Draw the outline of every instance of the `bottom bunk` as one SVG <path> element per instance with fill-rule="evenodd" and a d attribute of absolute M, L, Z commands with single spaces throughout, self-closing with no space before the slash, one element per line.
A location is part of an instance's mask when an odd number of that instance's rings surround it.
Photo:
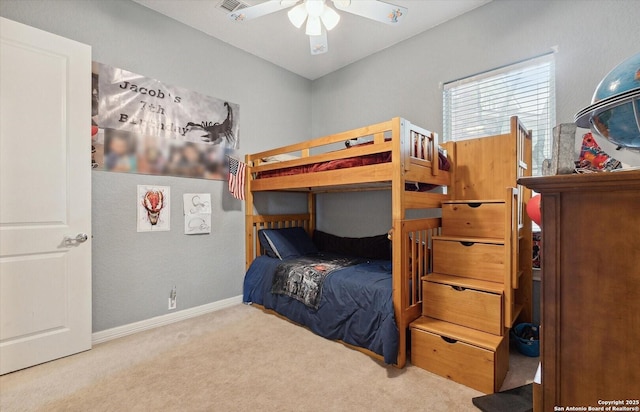
<path fill-rule="evenodd" d="M 339 341 L 396 367 L 404 367 L 407 358 L 408 324 L 420 316 L 422 303 L 421 278 L 429 272 L 431 237 L 439 234 L 440 218 L 402 220 L 389 234 L 365 238 L 342 238 L 314 230 L 312 215 L 257 216 L 247 216 L 247 271 L 244 281 L 244 302 L 254 304 L 308 328 L 320 336 Z M 308 233 L 313 233 L 313 241 Z"/>
<path fill-rule="evenodd" d="M 338 340 L 351 345 L 367 349 L 383 358 L 386 363 L 392 364 L 396 362 L 398 351 L 398 329 L 395 321 L 392 300 L 392 278 L 390 261 L 356 261 L 352 264 L 332 271 L 324 280 L 320 287 L 320 293 L 316 294 L 312 278 L 317 277 L 317 268 L 331 267 L 335 259 L 346 260 L 351 258 L 320 256 L 308 256 L 303 259 L 293 258 L 282 260 L 265 256 L 258 257 L 252 264 L 245 277 L 243 302 L 258 304 L 266 309 L 270 309 L 294 322 L 305 326 L 315 333 L 329 339 Z M 282 276 L 283 271 L 289 269 L 292 276 Z M 281 280 L 286 277 L 285 286 Z"/>

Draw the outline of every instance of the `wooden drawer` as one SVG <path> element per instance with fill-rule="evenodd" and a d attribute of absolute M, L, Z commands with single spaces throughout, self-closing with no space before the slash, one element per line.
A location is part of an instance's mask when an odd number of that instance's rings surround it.
<path fill-rule="evenodd" d="M 442 234 L 446 236 L 475 237 L 480 237 L 504 239 L 505 229 L 505 202 L 445 202 L 442 207 Z"/>
<path fill-rule="evenodd" d="M 423 315 L 501 336 L 504 328 L 502 304 L 502 296 L 498 294 L 445 284 L 428 281 L 423 281 Z"/>
<path fill-rule="evenodd" d="M 508 338 L 488 335 L 494 339 L 488 339 L 481 337 L 477 340 L 484 342 L 483 347 L 474 343 L 473 333 L 483 334 L 483 332 L 473 331 L 467 334 L 472 342 L 465 341 L 459 338 L 437 333 L 436 329 L 451 329 L 458 328 L 467 329 L 456 325 L 452 328 L 449 323 L 445 328 L 432 328 L 422 324 L 426 320 L 431 323 L 444 322 L 431 320 L 423 317 L 411 324 L 411 363 L 426 370 L 485 393 L 491 393 L 499 391 L 508 370 Z M 464 331 L 457 335 L 465 335 Z"/>
<path fill-rule="evenodd" d="M 433 239 L 433 272 L 447 274 L 495 282 L 504 282 L 505 258 L 504 244 L 473 242 L 461 241 L 450 239 L 445 239 L 439 237 Z"/>

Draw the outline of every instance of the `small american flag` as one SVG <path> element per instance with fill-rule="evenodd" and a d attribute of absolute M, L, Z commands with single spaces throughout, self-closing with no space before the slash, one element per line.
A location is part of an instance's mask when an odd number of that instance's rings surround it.
<path fill-rule="evenodd" d="M 244 188 L 245 176 L 245 170 L 246 164 L 236 159 L 229 157 L 229 172 L 228 189 L 232 196 L 240 200 L 245 200 Z"/>

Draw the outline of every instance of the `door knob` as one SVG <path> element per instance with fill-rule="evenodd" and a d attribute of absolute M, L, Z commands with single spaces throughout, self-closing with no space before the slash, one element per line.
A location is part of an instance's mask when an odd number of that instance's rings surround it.
<path fill-rule="evenodd" d="M 83 243 L 87 241 L 88 239 L 88 235 L 84 233 L 78 233 L 75 238 L 68 237 L 68 236 L 64 238 L 64 242 L 69 245 L 70 244 L 74 244 Z"/>
<path fill-rule="evenodd" d="M 88 240 L 88 235 L 84 233 L 80 233 L 75 237 L 75 241 L 79 243 L 82 243 Z"/>

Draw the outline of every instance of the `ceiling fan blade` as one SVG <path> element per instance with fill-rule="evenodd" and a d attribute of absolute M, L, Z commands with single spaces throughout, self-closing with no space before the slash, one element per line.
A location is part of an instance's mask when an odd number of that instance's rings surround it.
<path fill-rule="evenodd" d="M 311 55 L 317 55 L 325 53 L 328 51 L 327 33 L 325 29 L 322 29 L 322 34 L 318 36 L 309 36 L 310 42 L 310 49 Z"/>
<path fill-rule="evenodd" d="M 333 2 L 336 9 L 344 11 L 374 20 L 392 25 L 398 24 L 406 15 L 408 11 L 407 7 L 398 6 L 381 1 L 373 0 L 334 0 Z"/>
<path fill-rule="evenodd" d="M 308 13 L 306 10 L 304 3 L 302 3 L 292 8 L 291 8 L 287 14 L 290 21 L 295 27 L 299 29 L 308 17 Z"/>
<path fill-rule="evenodd" d="M 228 18 L 237 21 L 245 21 L 264 16 L 284 9 L 292 6 L 298 1 L 288 0 L 270 0 L 265 2 L 228 13 Z"/>

